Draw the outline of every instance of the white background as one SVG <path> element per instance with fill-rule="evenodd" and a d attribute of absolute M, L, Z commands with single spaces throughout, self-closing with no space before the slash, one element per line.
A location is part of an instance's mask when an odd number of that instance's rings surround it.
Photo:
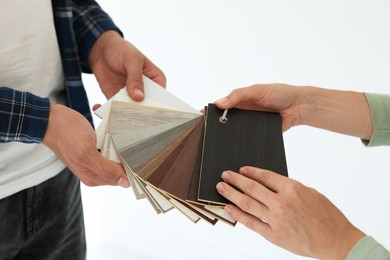
<path fill-rule="evenodd" d="M 268 1 L 262 0 L 208 0 L 187 1 L 161 0 L 124 1 L 100 0 L 102 7 L 109 13 L 128 39 L 165 72 L 168 80 L 167 89 L 181 99 L 198 109 L 226 95 L 233 89 L 257 83 L 281 82 L 298 85 L 311 85 L 329 88 L 370 92 L 389 93 L 390 81 L 390 2 L 386 0 L 357 1 L 279 0 Z M 131 189 L 124 189 L 117 187 L 102 187 L 90 188 L 82 186 L 89 255 L 89 260 L 106 259 L 304 259 L 273 245 L 260 236 L 238 224 L 234 229 L 220 221 L 215 227 L 201 221 L 195 225 L 176 210 L 163 215 L 157 215 L 146 200 L 136 200 Z M 386 247 L 390 249 L 390 167 L 388 147 L 364 148 L 359 139 L 308 127 L 301 126 L 290 130 L 284 134 L 286 153 L 290 177 L 316 189 L 333 201 L 357 227 L 374 237 Z M 92 104 L 105 102 L 93 77 L 86 74 L 85 79 Z"/>

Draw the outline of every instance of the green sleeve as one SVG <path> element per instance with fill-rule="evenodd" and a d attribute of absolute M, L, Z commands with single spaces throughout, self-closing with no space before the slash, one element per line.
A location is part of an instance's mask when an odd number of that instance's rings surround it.
<path fill-rule="evenodd" d="M 365 236 L 356 243 L 356 244 L 349 253 L 346 258 L 346 260 L 365 260 L 369 259 L 376 260 L 390 260 L 390 252 L 380 244 L 373 238 L 369 236 Z"/>
<path fill-rule="evenodd" d="M 390 145 L 390 95 L 380 94 L 364 93 L 368 102 L 370 110 L 373 129 L 373 133 L 370 140 L 363 140 L 363 143 L 367 146 L 371 146 Z"/>

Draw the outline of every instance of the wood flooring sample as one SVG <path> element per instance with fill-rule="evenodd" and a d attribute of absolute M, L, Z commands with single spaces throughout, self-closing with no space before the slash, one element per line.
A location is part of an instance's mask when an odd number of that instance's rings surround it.
<path fill-rule="evenodd" d="M 240 167 L 245 166 L 252 166 L 270 170 L 283 175 L 287 177 L 287 168 L 283 141 L 280 115 L 276 113 L 254 111 L 235 109 L 229 109 L 226 115 L 227 121 L 223 123 L 219 121 L 225 110 L 218 109 L 214 104 L 209 104 L 206 113 L 203 148 L 199 186 L 198 200 L 212 204 L 225 204 L 229 202 L 217 192 L 216 187 L 217 183 L 221 181 L 221 175 L 223 171 L 228 170 L 238 172 Z"/>

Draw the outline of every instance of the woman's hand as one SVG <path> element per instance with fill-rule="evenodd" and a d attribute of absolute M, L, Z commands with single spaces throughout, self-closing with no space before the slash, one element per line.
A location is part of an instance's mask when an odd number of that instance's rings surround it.
<path fill-rule="evenodd" d="M 340 210 L 324 196 L 315 190 L 291 179 L 269 171 L 252 167 L 242 167 L 239 174 L 228 170 L 221 175 L 224 182 L 218 183 L 217 189 L 220 194 L 236 205 L 225 205 L 225 210 L 236 220 L 264 237 L 271 242 L 299 255 L 314 257 L 320 259 L 345 259 L 348 253 L 357 242 L 365 235 L 350 223 Z"/>

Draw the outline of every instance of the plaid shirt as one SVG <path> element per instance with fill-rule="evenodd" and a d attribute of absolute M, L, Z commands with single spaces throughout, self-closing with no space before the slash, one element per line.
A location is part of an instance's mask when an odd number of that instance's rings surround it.
<path fill-rule="evenodd" d="M 63 67 L 65 78 L 65 83 L 68 99 L 68 106 L 76 110 L 82 114 L 92 123 L 92 117 L 87 95 L 82 82 L 81 76 L 81 72 L 92 73 L 88 63 L 88 56 L 93 44 L 102 33 L 107 30 L 119 30 L 115 25 L 111 19 L 100 7 L 94 0 L 52 0 L 54 19 Z M 0 143 L 10 142 L 14 141 L 28 143 L 41 143 L 45 133 L 48 121 L 50 104 L 48 97 L 39 97 L 31 93 L 22 92 L 6 87 L 1 87 L 1 78 L 0 80 Z"/>

